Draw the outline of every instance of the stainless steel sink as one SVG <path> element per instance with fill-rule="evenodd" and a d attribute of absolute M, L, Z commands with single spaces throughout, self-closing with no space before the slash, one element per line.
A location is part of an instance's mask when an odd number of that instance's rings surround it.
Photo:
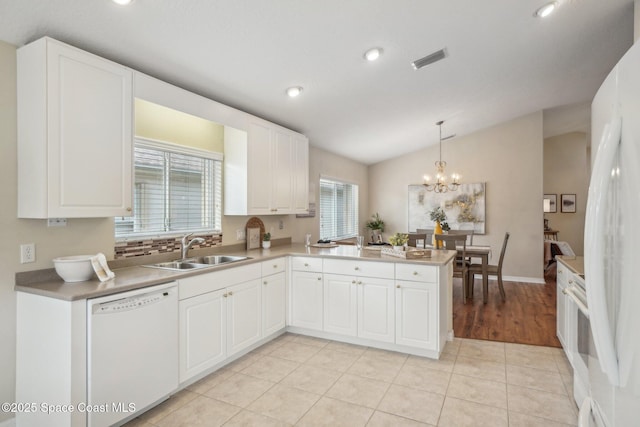
<path fill-rule="evenodd" d="M 214 255 L 209 256 L 189 258 L 181 261 L 172 261 L 146 265 L 144 267 L 158 268 L 162 269 L 177 270 L 175 271 L 205 268 L 209 268 L 234 262 L 250 259 L 250 257 L 240 256 Z"/>
<path fill-rule="evenodd" d="M 250 259 L 250 257 L 242 256 L 215 255 L 214 255 L 210 256 L 198 257 L 193 258 L 189 258 L 184 261 L 198 264 L 218 265 Z"/>

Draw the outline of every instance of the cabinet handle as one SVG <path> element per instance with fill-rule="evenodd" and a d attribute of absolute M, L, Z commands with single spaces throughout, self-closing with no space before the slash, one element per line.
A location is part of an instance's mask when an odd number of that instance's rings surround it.
<path fill-rule="evenodd" d="M 359 269 L 360 268 L 356 266 L 354 269 L 354 270 L 358 271 Z"/>
<path fill-rule="evenodd" d="M 266 281 L 264 281 L 263 284 L 266 285 L 269 283 Z"/>
<path fill-rule="evenodd" d="M 279 265 L 275 264 L 274 263 L 273 268 L 278 268 L 278 266 Z"/>
<path fill-rule="evenodd" d="M 415 270 L 413 273 L 414 276 L 417 276 L 418 274 L 417 270 L 416 272 Z"/>
<path fill-rule="evenodd" d="M 358 285 L 362 285 L 362 282 L 360 281 L 358 281 Z"/>
<path fill-rule="evenodd" d="M 569 284 L 573 284 L 574 283 L 572 279 L 569 279 L 568 283 L 569 281 Z"/>
<path fill-rule="evenodd" d="M 304 263 L 304 266 L 307 267 L 310 265 L 308 263 Z"/>
<path fill-rule="evenodd" d="M 230 296 L 234 295 L 233 294 L 233 292 L 231 291 L 227 294 Z"/>
<path fill-rule="evenodd" d="M 322 280 L 321 277 L 318 277 L 317 279 L 318 281 Z"/>
<path fill-rule="evenodd" d="M 400 288 L 402 287 L 398 284 L 397 286 L 396 284 L 396 288 Z"/>
<path fill-rule="evenodd" d="M 566 288 L 564 288 L 563 290 L 562 288 L 562 293 L 566 295 L 568 294 L 568 292 Z"/>
<path fill-rule="evenodd" d="M 352 284 L 356 284 L 356 280 L 352 280 Z"/>
<path fill-rule="evenodd" d="M 227 298 L 228 296 L 228 294 L 226 293 L 222 295 L 224 296 L 222 297 Z"/>
<path fill-rule="evenodd" d="M 126 210 L 127 212 L 131 212 L 132 210 L 132 208 L 131 207 L 127 207 Z"/>

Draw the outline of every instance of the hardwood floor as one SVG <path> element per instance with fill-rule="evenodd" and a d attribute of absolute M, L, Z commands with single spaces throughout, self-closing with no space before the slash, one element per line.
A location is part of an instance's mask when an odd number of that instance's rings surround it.
<path fill-rule="evenodd" d="M 453 315 L 454 333 L 456 337 L 557 347 L 561 346 L 556 336 L 556 294 L 555 267 L 545 276 L 546 284 L 539 284 L 504 281 L 506 301 L 502 302 L 496 281 L 490 280 L 488 303 L 483 305 L 482 298 L 482 279 L 476 278 L 474 286 L 474 299 L 468 300 L 466 306 L 462 300 L 461 279 L 454 279 L 453 298 Z"/>

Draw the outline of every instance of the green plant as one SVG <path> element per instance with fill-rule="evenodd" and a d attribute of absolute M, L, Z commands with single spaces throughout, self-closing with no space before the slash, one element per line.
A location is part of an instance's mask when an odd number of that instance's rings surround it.
<path fill-rule="evenodd" d="M 271 236 L 270 232 L 265 232 L 267 233 L 264 233 L 263 237 L 263 241 L 270 241 L 271 237 Z"/>
<path fill-rule="evenodd" d="M 446 221 L 441 223 L 441 227 L 443 231 L 450 231 L 450 227 Z"/>
<path fill-rule="evenodd" d="M 366 224 L 366 228 L 373 230 L 380 230 L 382 233 L 384 230 L 385 224 L 378 213 L 377 212 L 373 215 L 372 216 L 372 220 L 368 221 Z"/>
<path fill-rule="evenodd" d="M 437 207 L 430 211 L 430 217 L 431 221 L 438 222 L 440 222 L 442 226 L 444 222 L 445 224 L 447 219 L 446 215 L 444 211 L 441 207 Z"/>
<path fill-rule="evenodd" d="M 408 234 L 398 233 L 396 233 L 396 234 L 390 237 L 389 238 L 389 242 L 394 246 L 402 246 L 408 242 L 409 238 Z"/>

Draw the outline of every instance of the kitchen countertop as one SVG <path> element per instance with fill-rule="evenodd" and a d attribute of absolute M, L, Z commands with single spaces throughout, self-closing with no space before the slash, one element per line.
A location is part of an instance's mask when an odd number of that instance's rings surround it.
<path fill-rule="evenodd" d="M 561 256 L 559 255 L 555 258 L 560 262 L 561 262 L 571 270 L 575 274 L 584 276 L 584 257 L 580 256 Z"/>
<path fill-rule="evenodd" d="M 44 279 L 29 283 L 16 284 L 15 291 L 30 293 L 62 300 L 70 301 L 79 300 L 113 294 L 168 282 L 182 278 L 260 262 L 279 257 L 291 256 L 332 257 L 348 259 L 355 259 L 399 263 L 408 263 L 432 265 L 445 265 L 455 257 L 456 252 L 443 250 L 437 251 L 432 251 L 432 257 L 423 259 L 407 259 L 384 255 L 376 250 L 359 250 L 353 245 L 342 245 L 331 248 L 322 248 L 306 247 L 302 244 L 293 244 L 289 245 L 274 246 L 270 249 L 257 249 L 246 251 L 236 251 L 223 254 L 247 256 L 251 259 L 213 267 L 184 271 L 176 271 L 138 266 L 127 267 L 114 270 L 116 278 L 101 283 L 98 279 L 82 282 L 66 283 L 57 277 L 53 279 L 44 275 Z M 192 251 L 189 257 L 195 257 L 201 255 L 196 251 Z"/>

